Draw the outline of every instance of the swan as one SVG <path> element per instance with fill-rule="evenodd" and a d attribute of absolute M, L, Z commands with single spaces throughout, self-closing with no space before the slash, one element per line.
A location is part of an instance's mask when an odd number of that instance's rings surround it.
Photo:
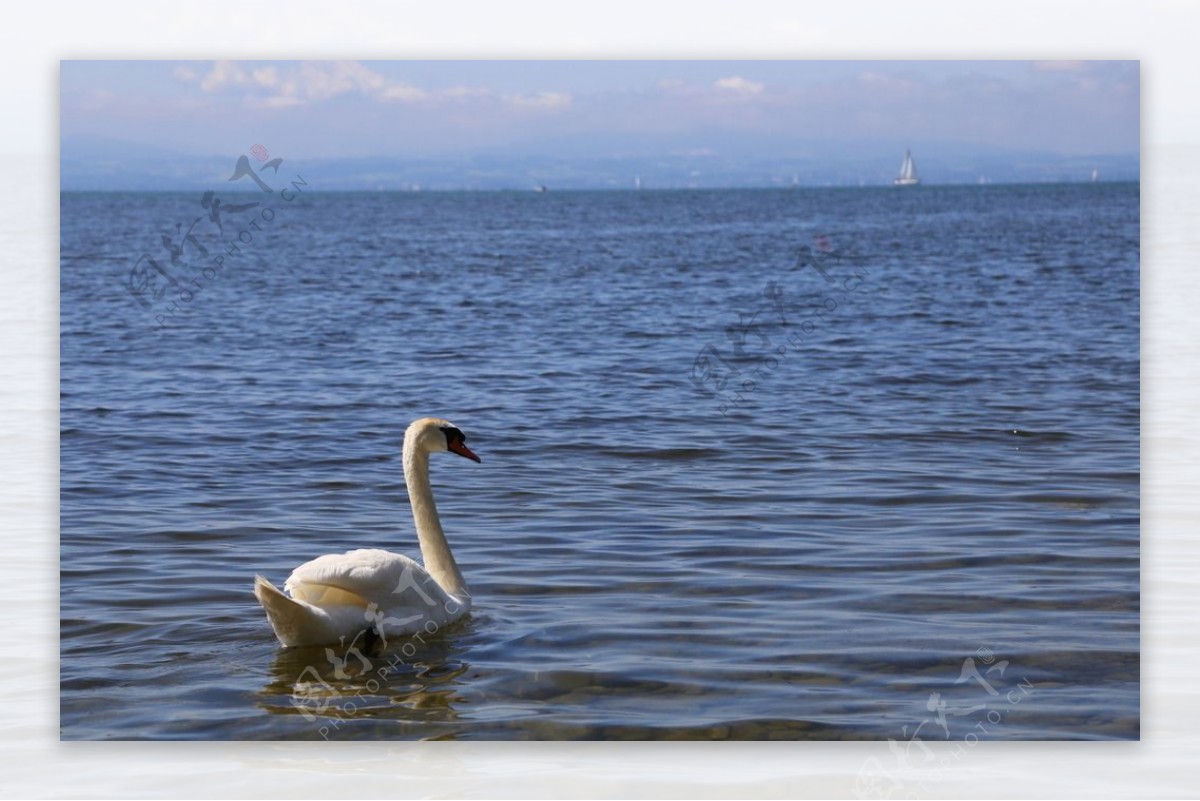
<path fill-rule="evenodd" d="M 448 420 L 426 417 L 413 422 L 404 433 L 403 468 L 424 566 L 409 557 L 378 549 L 361 549 L 321 556 L 294 569 L 281 591 L 261 575 L 255 577 L 254 592 L 282 646 L 332 645 L 368 631 L 385 638 L 423 631 L 429 633 L 466 615 L 471 605 L 470 595 L 444 535 L 429 482 L 429 454 L 448 451 L 480 463 L 481 459 L 467 447 L 463 432 Z"/>

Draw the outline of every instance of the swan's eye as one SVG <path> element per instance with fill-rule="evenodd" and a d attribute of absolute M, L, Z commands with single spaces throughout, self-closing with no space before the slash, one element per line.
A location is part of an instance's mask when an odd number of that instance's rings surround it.
<path fill-rule="evenodd" d="M 482 460 L 468 448 L 465 443 L 465 436 L 459 429 L 452 427 L 443 427 L 441 429 L 446 437 L 447 443 L 447 450 L 479 463 Z"/>

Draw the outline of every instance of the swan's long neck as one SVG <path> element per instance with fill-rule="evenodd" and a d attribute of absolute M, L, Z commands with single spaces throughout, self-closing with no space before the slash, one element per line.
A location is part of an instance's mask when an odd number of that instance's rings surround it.
<path fill-rule="evenodd" d="M 418 538 L 425 568 L 443 590 L 452 595 L 464 594 L 466 589 L 465 583 L 446 540 L 437 511 L 429 478 L 429 453 L 415 447 L 415 437 L 406 437 L 403 453 L 403 468 Z"/>

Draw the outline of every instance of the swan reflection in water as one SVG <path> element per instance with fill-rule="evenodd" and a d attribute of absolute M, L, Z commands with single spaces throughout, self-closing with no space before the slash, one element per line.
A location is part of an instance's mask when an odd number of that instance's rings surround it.
<path fill-rule="evenodd" d="M 386 721 L 388 728 L 378 735 L 410 736 L 414 733 L 395 729 L 396 723 L 431 724 L 452 724 L 457 721 L 462 679 L 471 666 L 461 659 L 463 635 L 469 635 L 473 622 L 468 619 L 446 628 L 431 636 L 394 638 L 386 644 L 377 640 L 367 643 L 365 636 L 339 645 L 287 648 L 279 650 L 270 669 L 270 680 L 260 693 L 259 706 L 272 714 L 301 716 L 311 722 L 314 738 L 336 739 L 349 729 Z M 447 736 L 453 731 L 436 729 L 420 731 L 419 736 Z"/>

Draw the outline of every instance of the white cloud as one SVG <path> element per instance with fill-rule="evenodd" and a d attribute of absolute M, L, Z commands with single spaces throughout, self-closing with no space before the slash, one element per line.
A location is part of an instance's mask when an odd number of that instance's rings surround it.
<path fill-rule="evenodd" d="M 411 101 L 420 101 L 428 98 L 428 94 L 424 91 L 416 87 L 403 83 L 394 83 L 389 85 L 380 92 L 380 97 L 386 100 Z"/>
<path fill-rule="evenodd" d="M 277 83 L 278 76 L 276 68 L 271 66 L 260 69 L 256 69 L 251 72 L 256 83 L 263 86 L 271 86 Z"/>
<path fill-rule="evenodd" d="M 204 77 L 189 67 L 177 67 L 173 73 L 178 80 L 191 83 L 198 81 L 203 92 L 210 93 L 241 87 L 251 93 L 245 99 L 248 105 L 263 108 L 284 108 L 322 101 L 348 94 L 357 94 L 389 102 L 416 102 L 431 99 L 430 93 L 410 84 L 391 80 L 363 64 L 353 61 L 312 61 L 293 66 L 247 66 L 231 61 L 216 61 Z M 483 94 L 488 91 L 457 87 L 442 94 L 452 97 Z M 553 98 L 536 97 L 529 99 L 530 105 L 553 104 Z"/>
<path fill-rule="evenodd" d="M 309 100 L 323 100 L 350 92 L 373 94 L 381 92 L 387 88 L 388 82 L 382 75 L 359 63 L 342 61 L 343 62 L 305 62 L 301 65 L 297 81 L 302 95 Z"/>
<path fill-rule="evenodd" d="M 255 98 L 250 101 L 250 105 L 265 108 L 274 109 L 291 107 L 299 105 L 303 105 L 304 101 L 293 95 L 277 95 L 264 98 Z"/>
<path fill-rule="evenodd" d="M 411 103 L 441 100 L 491 99 L 513 108 L 530 111 L 553 111 L 571 106 L 572 96 L 568 93 L 551 91 L 500 95 L 488 89 L 460 85 L 437 91 L 428 91 L 407 83 L 390 79 L 360 62 L 352 61 L 312 61 L 291 65 L 273 64 L 259 65 L 217 60 L 203 77 L 190 67 L 179 67 L 173 72 L 176 78 L 187 83 L 197 83 L 205 93 L 235 90 L 245 92 L 245 104 L 257 108 L 281 109 L 315 103 L 350 94 L 390 103 Z"/>
<path fill-rule="evenodd" d="M 235 62 L 227 61 L 217 61 L 210 72 L 202 80 L 200 85 L 202 90 L 206 92 L 212 92 L 230 84 L 238 85 L 246 82 L 247 78 L 245 73 Z"/>
<path fill-rule="evenodd" d="M 718 79 L 712 86 L 719 91 L 726 92 L 742 96 L 755 96 L 763 93 L 766 86 L 762 83 L 753 81 L 737 76 Z"/>
<path fill-rule="evenodd" d="M 539 110 L 553 110 L 568 107 L 571 102 L 571 95 L 567 93 L 545 91 L 530 95 L 505 95 L 504 100 L 511 106 L 522 109 Z"/>
<path fill-rule="evenodd" d="M 1085 62 L 1076 60 L 1059 60 L 1055 61 L 1035 61 L 1030 64 L 1034 71 L 1047 72 L 1078 71 L 1081 70 L 1086 66 Z"/>
<path fill-rule="evenodd" d="M 116 97 L 114 93 L 108 90 L 100 89 L 96 89 L 87 93 L 78 104 L 78 108 L 89 111 L 97 111 L 111 106 Z"/>
<path fill-rule="evenodd" d="M 866 71 L 858 75 L 858 82 L 866 87 L 895 94 L 915 91 L 919 85 L 911 80 L 904 78 L 872 71 Z"/>

